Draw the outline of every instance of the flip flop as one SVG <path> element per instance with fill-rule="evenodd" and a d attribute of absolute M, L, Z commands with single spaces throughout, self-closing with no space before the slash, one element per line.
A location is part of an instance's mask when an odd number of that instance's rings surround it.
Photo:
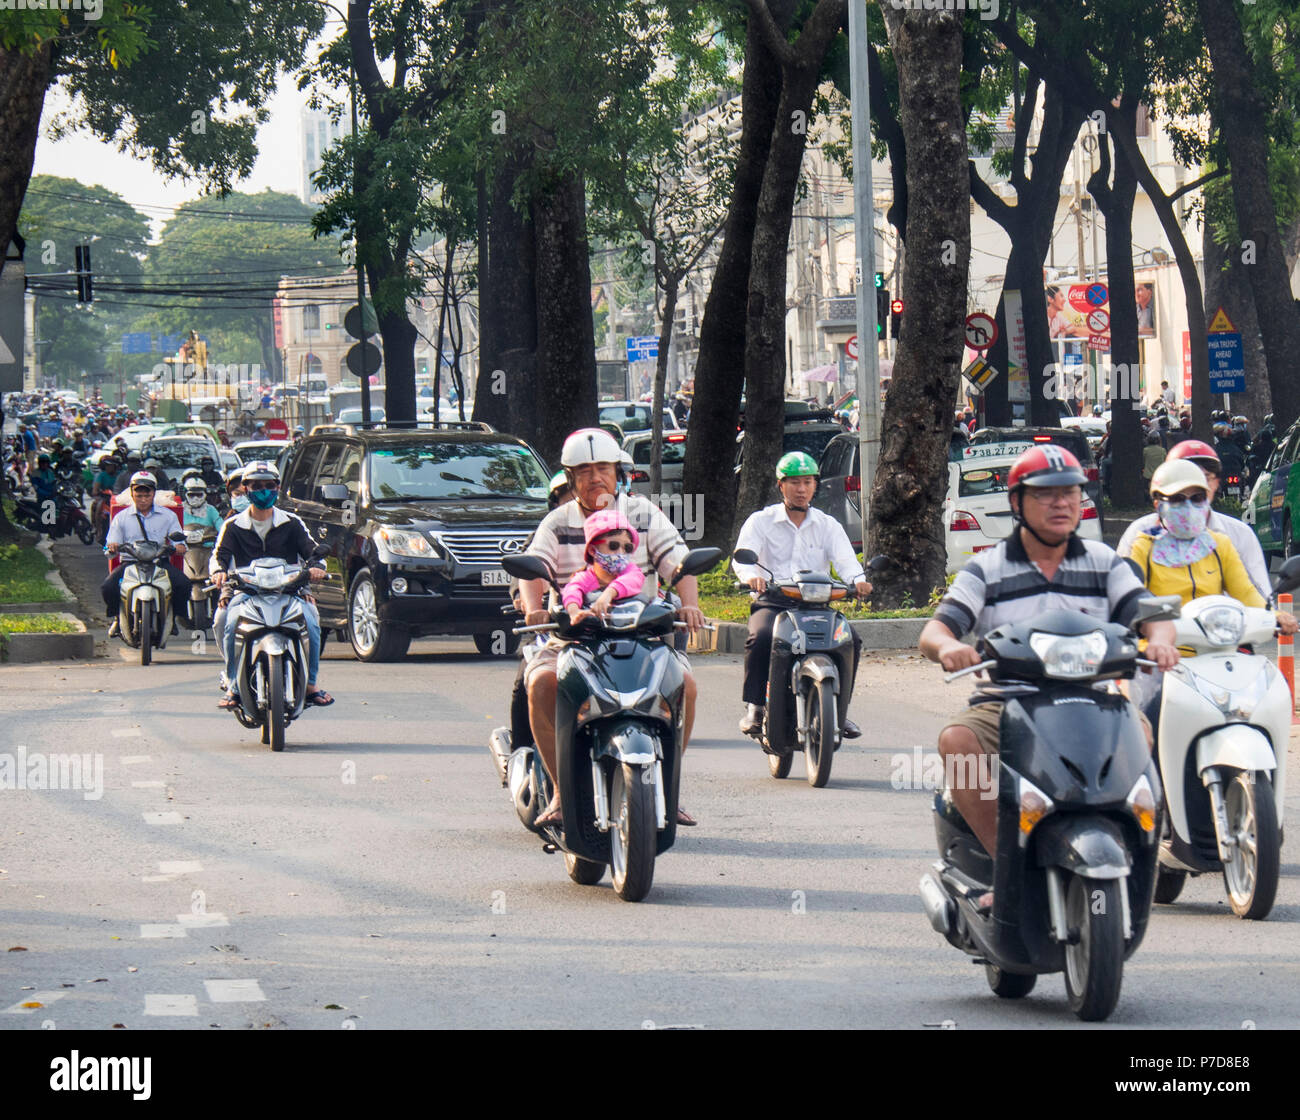
<path fill-rule="evenodd" d="M 238 697 L 234 696 L 225 696 L 218 704 L 219 709 L 224 710 L 234 710 L 240 706 L 240 701 Z"/>
<path fill-rule="evenodd" d="M 677 821 L 678 825 L 692 827 L 697 825 L 699 822 L 679 806 L 677 813 Z"/>
<path fill-rule="evenodd" d="M 318 690 L 314 692 L 308 693 L 304 699 L 304 704 L 313 706 L 326 707 L 331 705 L 336 701 L 329 693 L 324 690 Z"/>
<path fill-rule="evenodd" d="M 559 806 L 545 813 L 537 818 L 533 823 L 538 826 L 553 825 L 563 824 L 563 812 L 562 807 Z"/>

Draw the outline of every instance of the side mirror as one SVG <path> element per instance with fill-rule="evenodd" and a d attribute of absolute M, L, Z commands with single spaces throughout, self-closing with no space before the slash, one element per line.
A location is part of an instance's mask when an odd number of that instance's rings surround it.
<path fill-rule="evenodd" d="M 1294 556 L 1283 564 L 1274 582 L 1273 591 L 1274 595 L 1286 593 L 1300 586 L 1300 556 Z"/>
<path fill-rule="evenodd" d="M 554 572 L 543 558 L 526 555 L 502 556 L 502 567 L 511 575 L 522 580 L 544 579 L 559 591 Z"/>
<path fill-rule="evenodd" d="M 732 553 L 732 558 L 741 564 L 750 565 L 756 564 L 758 560 L 757 554 L 752 549 L 737 549 Z"/>
<path fill-rule="evenodd" d="M 675 570 L 670 581 L 670 586 L 674 586 L 684 577 L 702 574 L 715 566 L 723 554 L 722 549 L 710 547 L 690 550 Z"/>
<path fill-rule="evenodd" d="M 174 543 L 186 543 L 186 534 L 182 531 L 176 531 L 168 534 L 168 540 Z"/>
<path fill-rule="evenodd" d="M 894 559 L 887 555 L 881 554 L 872 558 L 866 566 L 869 572 L 878 573 L 886 571 L 896 566 Z"/>
<path fill-rule="evenodd" d="M 329 550 L 328 546 L 324 544 L 320 544 L 312 550 L 310 557 L 311 560 L 325 559 L 329 554 Z"/>
<path fill-rule="evenodd" d="M 1159 621 L 1170 621 L 1179 617 L 1181 613 L 1181 598 L 1175 594 L 1169 596 L 1145 598 L 1139 601 L 1132 623 L 1134 628 L 1146 622 Z"/>
<path fill-rule="evenodd" d="M 349 496 L 348 488 L 344 484 L 335 483 L 333 484 L 324 484 L 318 487 L 320 499 L 324 504 L 332 505 L 341 504 L 347 500 Z"/>

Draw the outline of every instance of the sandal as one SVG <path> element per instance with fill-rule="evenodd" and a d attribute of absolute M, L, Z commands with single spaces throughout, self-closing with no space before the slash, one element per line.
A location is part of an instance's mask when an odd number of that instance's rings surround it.
<path fill-rule="evenodd" d="M 546 811 L 534 821 L 535 826 L 561 825 L 563 821 L 563 811 L 561 806 L 558 805 Z"/>
<path fill-rule="evenodd" d="M 240 707 L 240 701 L 238 696 L 232 694 L 224 697 L 218 704 L 218 708 L 222 710 L 233 710 Z"/>
<path fill-rule="evenodd" d="M 699 822 L 679 806 L 677 813 L 677 825 L 684 826 L 692 827 L 697 825 Z"/>
<path fill-rule="evenodd" d="M 324 690 L 319 689 L 314 692 L 308 692 L 304 700 L 304 704 L 308 706 L 313 706 L 326 707 L 331 705 L 336 701 L 329 693 Z"/>

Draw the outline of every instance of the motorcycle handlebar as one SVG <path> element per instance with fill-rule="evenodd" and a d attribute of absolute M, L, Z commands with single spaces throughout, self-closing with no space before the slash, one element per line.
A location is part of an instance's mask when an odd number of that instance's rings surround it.
<path fill-rule="evenodd" d="M 950 683 L 962 677 L 992 668 L 997 664 L 996 660 L 989 659 L 945 675 L 944 680 L 945 683 Z"/>

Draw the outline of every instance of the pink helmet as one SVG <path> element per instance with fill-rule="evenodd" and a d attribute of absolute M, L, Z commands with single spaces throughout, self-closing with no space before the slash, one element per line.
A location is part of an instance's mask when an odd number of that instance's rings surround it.
<path fill-rule="evenodd" d="M 603 535 L 619 530 L 627 531 L 630 535 L 634 550 L 639 544 L 639 534 L 624 515 L 614 510 L 604 510 L 591 514 L 584 522 L 585 545 L 584 552 L 584 562 L 590 562 L 595 541 Z"/>

